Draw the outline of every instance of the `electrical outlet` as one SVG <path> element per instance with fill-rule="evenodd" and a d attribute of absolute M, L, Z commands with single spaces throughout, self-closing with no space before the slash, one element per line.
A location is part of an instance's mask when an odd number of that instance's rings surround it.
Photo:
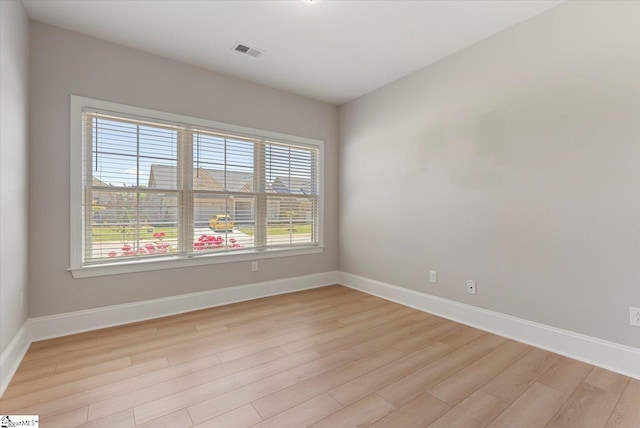
<path fill-rule="evenodd" d="M 630 323 L 632 326 L 636 326 L 640 327 L 640 308 L 638 308 L 630 307 Z"/>
<path fill-rule="evenodd" d="M 258 270 L 258 261 L 252 261 L 251 267 L 251 271 L 253 272 L 257 272 Z"/>
<path fill-rule="evenodd" d="M 474 295 L 476 294 L 476 281 L 471 280 L 467 280 L 466 283 L 467 294 L 468 293 Z"/>
<path fill-rule="evenodd" d="M 437 272 L 432 270 L 431 270 L 429 274 L 429 278 L 431 283 L 437 283 Z"/>

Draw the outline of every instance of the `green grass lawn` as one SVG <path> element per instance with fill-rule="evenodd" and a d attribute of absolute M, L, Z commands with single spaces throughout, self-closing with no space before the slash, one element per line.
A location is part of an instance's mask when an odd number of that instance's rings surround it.
<path fill-rule="evenodd" d="M 132 243 L 131 240 L 132 233 L 128 233 L 127 237 L 123 237 L 122 231 L 119 231 L 118 229 L 111 226 L 105 226 L 102 225 L 98 226 L 92 226 L 93 242 L 109 242 L 111 241 Z M 177 237 L 177 227 L 153 227 L 153 231 L 149 232 L 145 226 L 140 229 L 140 241 L 151 241 L 157 239 L 153 237 L 154 233 L 164 232 L 166 235 L 163 239 L 166 241 L 176 239 Z"/>
<path fill-rule="evenodd" d="M 278 225 L 269 226 L 267 230 L 267 235 L 287 235 L 292 232 L 294 234 L 306 234 L 311 233 L 311 224 L 302 224 L 300 225 L 294 225 L 293 229 L 291 232 L 288 226 Z M 238 227 L 238 231 L 239 231 L 248 235 L 253 236 L 255 230 L 254 228 Z"/>
<path fill-rule="evenodd" d="M 103 225 L 97 225 L 92 227 L 93 243 L 106 242 L 124 242 L 132 244 L 132 233 L 128 233 L 127 237 L 123 237 L 123 233 L 113 226 Z M 177 227 L 153 227 L 153 231 L 149 232 L 145 226 L 140 229 L 140 241 L 153 241 L 157 238 L 152 237 L 154 233 L 163 232 L 167 235 L 163 238 L 166 241 L 177 239 Z M 294 234 L 307 234 L 311 233 L 311 224 L 294 225 L 293 231 L 290 231 L 289 226 L 279 225 L 269 226 L 267 234 L 271 236 L 276 235 L 287 235 L 292 232 Z M 238 227 L 237 230 L 249 236 L 254 236 L 255 229 L 248 227 Z"/>

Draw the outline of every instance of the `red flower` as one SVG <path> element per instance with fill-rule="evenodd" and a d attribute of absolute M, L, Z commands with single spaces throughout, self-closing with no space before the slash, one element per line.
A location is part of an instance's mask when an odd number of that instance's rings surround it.
<path fill-rule="evenodd" d="M 108 256 L 110 257 L 114 257 L 118 254 L 114 251 L 112 251 L 108 253 Z"/>
<path fill-rule="evenodd" d="M 122 248 L 122 251 L 127 252 L 129 252 L 131 250 L 131 246 L 129 244 L 125 244 Z"/>

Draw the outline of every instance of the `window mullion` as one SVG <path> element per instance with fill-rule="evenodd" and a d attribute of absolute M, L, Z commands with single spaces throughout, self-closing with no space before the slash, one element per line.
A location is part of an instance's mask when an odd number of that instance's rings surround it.
<path fill-rule="evenodd" d="M 138 190 L 135 194 L 135 222 L 134 235 L 134 247 L 137 252 L 140 247 L 140 228 L 141 224 L 140 219 L 141 214 L 140 205 L 140 200 L 141 194 Z M 139 180 L 140 172 L 140 127 L 138 124 L 136 127 L 136 187 L 140 187 L 140 178 Z"/>
<path fill-rule="evenodd" d="M 179 242 L 181 247 L 179 251 L 190 255 L 193 246 L 193 229 L 194 225 L 193 214 L 193 170 L 192 166 L 193 160 L 193 132 L 188 129 L 182 129 L 178 131 L 178 189 L 181 189 L 180 193 L 181 207 L 179 211 Z"/>
<path fill-rule="evenodd" d="M 254 159 L 254 187 L 257 194 L 256 201 L 254 246 L 257 248 L 264 248 L 267 243 L 267 210 L 265 154 L 265 142 L 255 142 Z"/>

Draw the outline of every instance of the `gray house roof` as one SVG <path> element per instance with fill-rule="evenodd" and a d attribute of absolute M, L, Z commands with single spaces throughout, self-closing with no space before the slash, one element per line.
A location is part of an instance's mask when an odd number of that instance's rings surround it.
<path fill-rule="evenodd" d="M 167 165 L 153 164 L 151 166 L 148 185 L 149 188 L 157 188 L 173 190 L 177 190 L 177 167 Z"/>
<path fill-rule="evenodd" d="M 194 168 L 193 175 L 195 179 L 200 179 L 200 184 L 209 180 L 214 180 L 217 185 L 222 189 L 233 192 L 251 192 L 253 185 L 253 174 L 231 171 L 218 170 L 203 168 Z M 177 172 L 177 167 L 168 165 L 153 164 L 150 171 L 148 188 L 159 188 L 171 190 L 176 190 Z"/>
<path fill-rule="evenodd" d="M 203 181 L 210 179 L 215 181 L 220 187 L 220 189 L 224 189 L 226 179 L 226 190 L 233 192 L 253 192 L 253 174 L 249 173 L 234 171 L 228 171 L 205 168 L 196 168 L 193 173 L 195 177 Z M 311 195 L 311 182 L 307 179 L 295 177 L 276 177 L 268 186 L 266 191 L 280 194 L 297 195 Z M 148 188 L 159 188 L 171 190 L 176 190 L 177 171 L 177 167 L 168 165 L 155 164 L 151 166 Z"/>
<path fill-rule="evenodd" d="M 94 176 L 92 176 L 92 186 L 103 187 L 109 187 L 109 185 L 101 180 L 97 178 Z"/>
<path fill-rule="evenodd" d="M 199 170 L 203 171 L 219 183 L 229 191 L 236 192 L 244 191 L 249 192 L 253 192 L 253 174 L 240 172 L 219 170 L 200 168 Z M 226 186 L 224 186 L 225 180 L 226 178 Z"/>
<path fill-rule="evenodd" d="M 302 178 L 296 177 L 276 177 L 271 183 L 273 190 L 277 193 L 282 193 L 294 195 L 312 195 L 311 187 L 311 183 L 309 179 Z"/>

